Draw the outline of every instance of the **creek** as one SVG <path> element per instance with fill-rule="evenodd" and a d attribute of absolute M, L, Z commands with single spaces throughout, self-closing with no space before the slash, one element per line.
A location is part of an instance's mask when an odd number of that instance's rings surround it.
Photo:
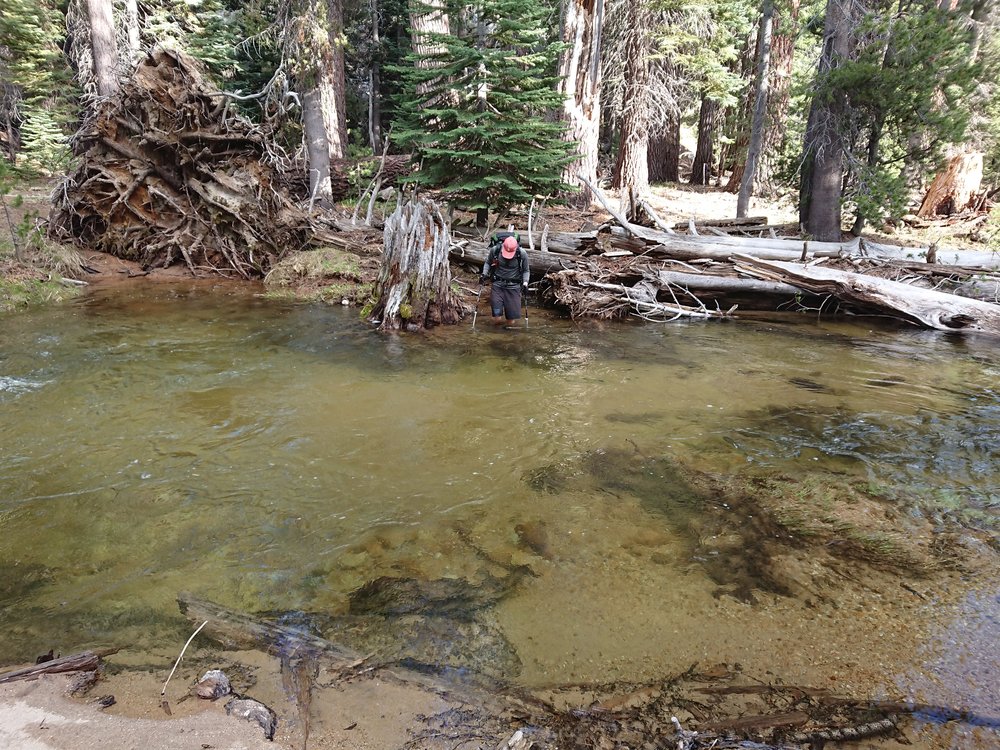
<path fill-rule="evenodd" d="M 527 687 L 620 680 L 636 682 L 678 673 L 693 664 L 737 663 L 758 676 L 837 687 L 847 693 L 909 698 L 991 714 L 1000 703 L 1000 592 L 995 563 L 1000 504 L 1000 350 L 993 341 L 859 322 L 788 318 L 660 325 L 568 321 L 532 312 L 528 329 L 496 330 L 485 321 L 419 336 L 377 334 L 350 309 L 276 303 L 243 286 L 141 283 L 92 291 L 71 304 L 3 316 L 0 332 L 0 663 L 20 662 L 53 648 L 64 653 L 107 644 L 142 653 L 183 643 L 191 629 L 175 600 L 185 590 L 243 612 L 358 616 L 352 592 L 379 578 L 466 582 L 472 590 L 508 580 L 509 589 L 463 600 L 466 611 L 489 610 L 475 653 L 446 653 Z M 777 555 L 775 526 L 759 527 L 759 505 L 733 502 L 691 480 L 691 472 L 718 486 L 776 479 L 814 501 L 824 488 L 850 487 L 887 509 L 877 522 L 886 543 L 913 528 L 948 532 L 980 556 L 977 564 L 927 577 L 908 574 L 904 560 L 869 574 L 863 555 L 818 571 L 801 551 L 808 532 Z M 952 741 L 997 741 L 998 731 L 974 727 Z M 399 650 L 384 631 L 363 645 Z M 437 630 L 433 639 L 468 638 L 467 630 Z"/>

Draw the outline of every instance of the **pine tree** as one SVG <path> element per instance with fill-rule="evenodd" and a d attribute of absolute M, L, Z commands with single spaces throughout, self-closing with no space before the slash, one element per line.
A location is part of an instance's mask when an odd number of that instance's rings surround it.
<path fill-rule="evenodd" d="M 51 1 L 5 0 L 4 12 L 0 14 L 0 80 L 8 90 L 3 102 L 12 104 L 0 113 L 0 124 L 6 134 L 20 131 L 21 146 L 29 158 L 23 165 L 33 169 L 58 170 L 69 153 L 67 131 L 73 114 L 74 94 L 70 74 L 60 49 L 64 33 L 64 18 Z M 15 149 L 11 142 L 12 157 Z"/>
<path fill-rule="evenodd" d="M 416 55 L 406 57 L 411 67 L 401 69 L 406 93 L 400 104 L 400 116 L 394 125 L 394 138 L 401 147 L 412 149 L 421 165 L 410 179 L 413 183 L 442 189 L 456 206 L 477 210 L 477 223 L 485 226 L 489 210 L 502 212 L 514 205 L 528 203 L 536 196 L 554 196 L 570 188 L 562 182 L 562 167 L 570 161 L 572 145 L 561 140 L 563 126 L 553 118 L 563 99 L 556 91 L 554 71 L 561 45 L 550 43 L 545 30 L 545 7 L 530 0 L 483 0 L 469 7 L 464 24 L 452 24 L 451 32 L 428 40 L 438 51 L 420 66 Z"/>

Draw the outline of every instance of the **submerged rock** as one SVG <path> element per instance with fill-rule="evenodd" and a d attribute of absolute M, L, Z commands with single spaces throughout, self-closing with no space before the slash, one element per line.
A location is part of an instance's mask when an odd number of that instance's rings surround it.
<path fill-rule="evenodd" d="M 520 658 L 491 613 L 486 610 L 471 620 L 413 614 L 389 617 L 367 616 L 350 616 L 341 619 L 323 635 L 331 641 L 343 643 L 360 652 L 373 654 L 369 662 L 380 664 L 401 664 L 411 669 L 449 676 L 463 682 L 474 681 L 477 675 L 496 682 L 508 682 L 522 670 Z"/>
<path fill-rule="evenodd" d="M 262 703 L 253 699 L 247 698 L 235 697 L 226 704 L 225 709 L 228 715 L 254 722 L 262 727 L 266 739 L 273 740 L 277 725 L 277 717 L 274 711 Z"/>
<path fill-rule="evenodd" d="M 501 577 L 487 576 L 480 582 L 476 583 L 460 578 L 442 578 L 430 580 L 383 576 L 370 581 L 349 594 L 350 615 L 374 614 L 393 616 L 418 613 L 428 615 L 470 619 L 478 610 L 494 604 L 510 592 L 523 578 L 527 571 L 516 570 L 509 575 Z"/>
<path fill-rule="evenodd" d="M 225 673 L 217 669 L 207 671 L 195 686 L 195 693 L 200 698 L 214 700 L 228 695 L 232 692 L 229 679 Z"/>
<path fill-rule="evenodd" d="M 413 668 L 469 679 L 477 675 L 503 682 L 517 675 L 521 667 L 520 659 L 495 620 L 491 608 L 518 585 L 529 572 L 516 567 L 508 576 L 487 575 L 478 583 L 463 578 L 422 580 L 416 578 L 382 577 L 370 581 L 349 594 L 350 614 L 333 622 L 324 635 L 331 640 L 344 643 L 358 651 L 375 655 L 373 660 L 384 664 L 397 663 Z"/>

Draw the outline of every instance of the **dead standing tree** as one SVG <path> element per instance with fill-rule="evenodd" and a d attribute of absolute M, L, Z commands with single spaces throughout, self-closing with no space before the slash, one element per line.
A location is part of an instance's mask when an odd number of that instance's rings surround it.
<path fill-rule="evenodd" d="M 449 259 L 450 234 L 447 223 L 436 205 L 427 198 L 414 198 L 398 207 L 384 224 L 384 254 L 382 268 L 375 290 L 375 301 L 367 318 L 384 330 L 422 330 L 441 324 L 455 324 L 463 318 L 465 308 L 452 292 Z"/>

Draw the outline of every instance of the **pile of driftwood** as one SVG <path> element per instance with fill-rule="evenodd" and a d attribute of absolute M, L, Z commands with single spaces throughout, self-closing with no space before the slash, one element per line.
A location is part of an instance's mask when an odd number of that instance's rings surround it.
<path fill-rule="evenodd" d="M 616 220 L 593 232 L 545 234 L 539 238 L 529 238 L 532 273 L 542 278 L 543 298 L 563 307 L 574 317 L 612 318 L 633 315 L 652 320 L 668 320 L 680 317 L 718 317 L 732 314 L 735 310 L 834 309 L 893 316 L 915 324 L 941 330 L 1000 333 L 1000 256 L 994 253 L 948 249 L 939 247 L 913 248 L 880 244 L 859 238 L 837 243 L 778 237 L 774 226 L 766 227 L 771 237 L 733 236 L 754 229 L 753 220 L 688 226 L 688 233 L 681 233 L 681 225 L 667 226 L 647 206 L 654 228 L 629 222 L 605 203 Z M 452 246 L 451 259 L 481 265 L 486 250 L 473 243 Z"/>
<path fill-rule="evenodd" d="M 197 62 L 182 52 L 161 47 L 151 50 L 118 95 L 100 103 L 74 138 L 74 150 L 81 164 L 62 186 L 49 220 L 54 237 L 139 262 L 148 267 L 185 263 L 193 272 L 208 271 L 254 278 L 262 276 L 285 253 L 319 242 L 329 242 L 339 228 L 332 220 L 309 211 L 304 166 L 281 150 L 269 125 L 255 125 L 232 110 L 229 98 L 208 85 Z"/>

